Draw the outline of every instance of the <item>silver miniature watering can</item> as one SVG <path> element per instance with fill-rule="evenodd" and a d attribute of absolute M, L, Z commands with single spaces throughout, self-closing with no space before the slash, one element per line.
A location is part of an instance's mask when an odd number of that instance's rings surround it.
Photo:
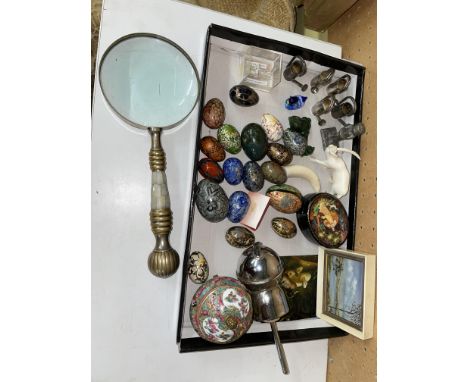
<path fill-rule="evenodd" d="M 253 314 L 254 320 L 262 322 L 270 323 L 282 368 L 284 374 L 289 374 L 289 368 L 284 350 L 280 340 L 276 323 L 279 319 L 289 312 L 289 307 L 284 293 L 279 284 L 281 280 L 284 268 L 280 258 L 276 252 L 267 247 L 263 246 L 261 242 L 256 242 L 254 245 L 248 248 L 242 253 L 237 270 L 237 278 L 243 283 L 250 293 L 254 310 Z"/>

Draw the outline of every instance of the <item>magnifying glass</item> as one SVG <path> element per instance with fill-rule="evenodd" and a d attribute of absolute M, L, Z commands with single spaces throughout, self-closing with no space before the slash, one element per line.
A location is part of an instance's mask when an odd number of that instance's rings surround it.
<path fill-rule="evenodd" d="M 172 214 L 166 176 L 166 162 L 165 153 L 161 145 L 160 135 L 163 129 L 169 129 L 178 125 L 185 120 L 195 107 L 200 94 L 200 80 L 194 64 L 186 52 L 171 40 L 158 35 L 147 33 L 138 33 L 125 36 L 112 43 L 102 56 L 99 71 L 99 82 L 105 99 L 113 111 L 123 120 L 132 126 L 149 132 L 151 139 L 151 148 L 149 154 L 149 161 L 152 177 L 150 224 L 157 243 L 148 258 L 148 267 L 153 275 L 163 278 L 169 277 L 176 272 L 180 262 L 178 253 L 169 244 L 169 236 L 172 229 Z"/>

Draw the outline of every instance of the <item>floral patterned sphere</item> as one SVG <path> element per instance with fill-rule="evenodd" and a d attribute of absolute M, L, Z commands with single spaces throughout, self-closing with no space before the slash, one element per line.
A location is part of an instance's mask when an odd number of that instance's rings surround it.
<path fill-rule="evenodd" d="M 225 344 L 233 342 L 245 334 L 252 324 L 253 311 L 251 298 L 248 292 L 242 284 L 237 280 L 230 277 L 215 276 L 199 288 L 195 293 L 192 299 L 190 307 L 190 319 L 193 327 L 200 337 L 210 342 L 221 344 Z"/>

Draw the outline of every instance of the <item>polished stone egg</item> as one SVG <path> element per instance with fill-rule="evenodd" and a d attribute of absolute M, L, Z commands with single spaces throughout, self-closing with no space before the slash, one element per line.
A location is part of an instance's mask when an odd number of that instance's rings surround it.
<path fill-rule="evenodd" d="M 236 223 L 240 222 L 247 212 L 249 208 L 250 204 L 250 198 L 245 192 L 241 191 L 235 191 L 230 197 L 228 201 L 228 213 L 227 217 L 232 223 Z"/>

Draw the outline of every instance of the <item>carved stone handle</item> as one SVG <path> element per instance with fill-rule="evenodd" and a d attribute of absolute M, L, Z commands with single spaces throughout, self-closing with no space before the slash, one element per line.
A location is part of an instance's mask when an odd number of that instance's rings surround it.
<path fill-rule="evenodd" d="M 151 149 L 149 153 L 149 162 L 152 173 L 151 207 L 150 216 L 151 228 L 156 240 L 155 247 L 148 258 L 148 267 L 152 274 L 157 277 L 166 278 L 174 274 L 177 270 L 180 262 L 178 253 L 170 246 L 169 240 L 169 236 L 172 229 L 172 212 L 170 208 L 170 200 L 165 171 L 166 167 L 165 153 L 161 146 L 160 139 L 161 129 L 149 129 L 152 141 Z"/>

